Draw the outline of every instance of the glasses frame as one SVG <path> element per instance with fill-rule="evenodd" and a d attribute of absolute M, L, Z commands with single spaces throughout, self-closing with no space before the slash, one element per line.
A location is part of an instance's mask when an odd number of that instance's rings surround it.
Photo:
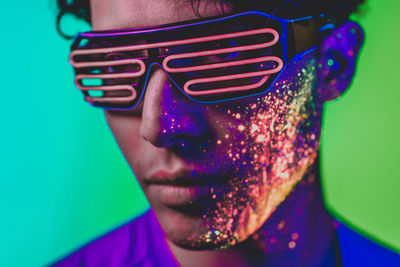
<path fill-rule="evenodd" d="M 120 110 L 133 109 L 141 102 L 148 82 L 150 70 L 155 63 L 163 69 L 170 80 L 188 97 L 194 101 L 201 103 L 213 103 L 232 100 L 267 93 L 276 82 L 286 65 L 295 57 L 300 57 L 314 50 L 319 39 L 319 32 L 324 24 L 323 15 L 306 17 L 295 19 L 283 19 L 258 11 L 249 11 L 232 15 L 209 18 L 202 20 L 189 21 L 144 28 L 135 28 L 104 31 L 93 31 L 78 34 L 71 46 L 69 60 L 75 71 L 75 84 L 82 92 L 86 101 L 97 107 Z M 220 89 L 201 91 L 193 91 L 188 87 L 196 82 L 201 83 L 205 79 L 189 80 L 184 86 L 177 84 L 175 80 L 170 74 L 176 72 L 193 71 L 195 67 L 188 67 L 178 70 L 168 66 L 169 61 L 187 56 L 199 56 L 213 54 L 215 50 L 170 55 L 161 60 L 154 56 L 154 49 L 171 45 L 199 42 L 237 37 L 244 35 L 255 34 L 268 33 L 273 35 L 273 39 L 269 42 L 243 47 L 233 47 L 217 52 L 224 53 L 240 50 L 244 50 L 264 45 L 265 47 L 277 45 L 278 41 L 282 48 L 282 58 L 269 55 L 262 60 L 273 60 L 278 63 L 278 67 L 272 71 L 268 70 L 262 73 L 252 73 L 256 76 L 265 76 L 255 86 L 261 87 L 268 80 L 270 75 L 275 75 L 274 79 L 270 81 L 268 86 L 261 92 L 223 99 L 203 101 L 196 99 L 195 95 L 217 94 L 228 92 Z M 141 36 L 155 36 L 167 32 L 182 30 L 189 32 L 199 26 L 209 25 L 241 19 L 244 23 L 252 16 L 263 16 L 266 20 L 266 24 L 272 21 L 276 24 L 280 24 L 280 32 L 273 28 L 256 29 L 251 32 L 240 32 L 194 38 L 179 39 L 167 42 L 144 44 L 136 44 L 129 46 L 94 48 L 90 49 L 79 47 L 83 40 L 102 40 L 108 38 L 119 38 Z M 123 51 L 127 49 L 146 50 L 148 55 L 153 54 L 152 59 L 146 64 L 141 58 L 136 58 L 120 60 L 85 62 L 77 62 L 75 57 L 96 53 L 114 52 Z M 139 96 L 132 84 L 86 86 L 82 84 L 82 79 L 111 79 L 132 78 L 145 77 Z M 123 65 L 127 64 L 137 65 L 141 68 L 138 72 L 97 74 L 81 72 L 85 68 Z M 132 93 L 128 96 L 106 96 L 98 97 L 89 95 L 89 91 L 118 91 L 125 90 Z M 204 69 L 230 66 L 238 64 L 239 60 L 218 65 L 203 65 L 199 67 Z M 247 88 L 232 88 L 238 91 L 250 90 Z M 241 64 L 248 64 L 249 60 L 242 60 Z M 218 81 L 218 76 L 210 80 Z"/>

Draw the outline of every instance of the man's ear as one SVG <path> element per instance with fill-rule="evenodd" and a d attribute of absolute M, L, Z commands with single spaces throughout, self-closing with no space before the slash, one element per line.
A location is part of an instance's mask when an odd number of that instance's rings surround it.
<path fill-rule="evenodd" d="M 320 47 L 320 55 L 318 65 L 319 96 L 322 101 L 327 101 L 332 100 L 342 95 L 349 86 L 353 78 L 359 52 L 364 40 L 363 31 L 359 24 L 350 21 L 343 24 L 339 27 L 329 31 L 329 32 L 321 42 Z"/>

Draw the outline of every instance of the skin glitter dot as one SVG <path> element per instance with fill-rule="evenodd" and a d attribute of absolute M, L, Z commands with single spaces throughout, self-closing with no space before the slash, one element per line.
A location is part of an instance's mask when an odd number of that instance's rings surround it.
<path fill-rule="evenodd" d="M 351 57 L 354 55 L 354 51 L 352 50 L 348 50 L 347 55 Z"/>
<path fill-rule="evenodd" d="M 283 229 L 285 225 L 285 221 L 280 221 L 277 227 L 277 230 L 282 230 Z"/>
<path fill-rule="evenodd" d="M 290 241 L 288 245 L 288 246 L 290 249 L 294 249 L 296 247 L 296 243 L 294 241 Z"/>
<path fill-rule="evenodd" d="M 291 237 L 292 237 L 293 240 L 297 240 L 299 237 L 298 233 L 293 233 Z"/>
<path fill-rule="evenodd" d="M 256 141 L 260 143 L 261 143 L 265 141 L 265 136 L 261 134 L 259 136 L 258 134 Z"/>

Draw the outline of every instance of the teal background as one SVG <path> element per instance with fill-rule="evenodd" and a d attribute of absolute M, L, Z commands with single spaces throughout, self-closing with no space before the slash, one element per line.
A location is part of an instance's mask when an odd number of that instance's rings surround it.
<path fill-rule="evenodd" d="M 3 1 L 1 16 L 1 102 L 0 215 L 0 258 L 1 266 L 42 266 L 143 212 L 149 206 L 123 158 L 107 126 L 101 110 L 92 108 L 82 101 L 81 94 L 74 88 L 72 70 L 68 64 L 67 58 L 70 44 L 57 35 L 54 23 L 56 14 L 55 1 Z M 371 237 L 400 252 L 400 223 L 399 122 L 400 111 L 398 103 L 400 95 L 398 82 L 400 57 L 398 52 L 400 39 L 398 16 L 400 2 L 393 0 L 370 0 L 368 5 L 363 9 L 365 14 L 357 19 L 366 30 L 366 44 L 363 49 L 356 78 L 348 93 L 342 99 L 327 104 L 324 118 L 322 142 L 322 170 L 326 201 L 332 212 Z M 82 29 L 75 21 L 73 26 Z"/>

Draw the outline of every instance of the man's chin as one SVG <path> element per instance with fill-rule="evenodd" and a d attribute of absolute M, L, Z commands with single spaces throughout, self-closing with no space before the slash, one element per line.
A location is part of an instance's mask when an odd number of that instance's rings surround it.
<path fill-rule="evenodd" d="M 172 209 L 164 209 L 158 214 L 156 213 L 160 224 L 168 240 L 168 241 L 181 248 L 192 250 L 215 250 L 228 248 L 236 244 L 237 240 L 232 233 L 228 233 L 220 229 L 218 230 L 212 222 L 208 222 L 203 216 L 197 214 L 194 216 L 179 212 Z"/>
<path fill-rule="evenodd" d="M 215 250 L 226 249 L 231 247 L 238 243 L 236 240 L 227 238 L 228 239 L 211 239 L 206 237 L 209 236 L 205 233 L 198 235 L 197 239 L 192 237 L 188 238 L 181 236 L 177 238 L 174 236 L 170 238 L 167 233 L 167 238 L 169 242 L 174 244 L 174 245 L 183 249 L 198 251 L 211 250 Z"/>

